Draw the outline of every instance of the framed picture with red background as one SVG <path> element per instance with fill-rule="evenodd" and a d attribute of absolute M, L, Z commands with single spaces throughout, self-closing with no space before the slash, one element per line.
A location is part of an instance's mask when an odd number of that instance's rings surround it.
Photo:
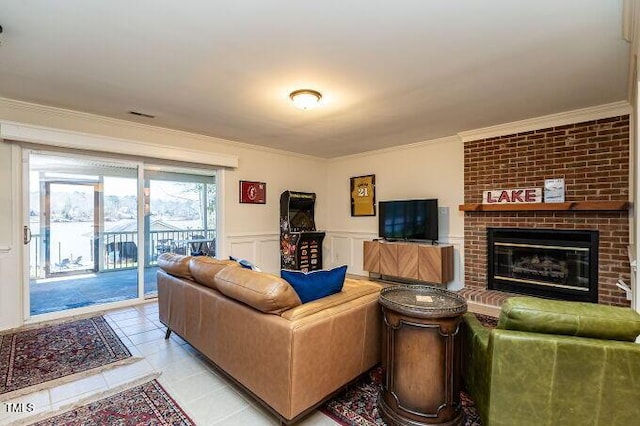
<path fill-rule="evenodd" d="M 239 199 L 240 203 L 261 204 L 266 204 L 266 182 L 244 181 L 240 180 L 240 192 Z"/>

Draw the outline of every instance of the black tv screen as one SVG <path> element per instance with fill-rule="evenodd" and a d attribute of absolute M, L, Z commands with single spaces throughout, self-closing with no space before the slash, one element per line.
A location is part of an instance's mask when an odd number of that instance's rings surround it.
<path fill-rule="evenodd" d="M 383 201 L 379 202 L 379 236 L 387 240 L 430 240 L 434 241 L 438 239 L 438 218 L 437 199 L 424 199 L 422 200 L 411 200 Z"/>

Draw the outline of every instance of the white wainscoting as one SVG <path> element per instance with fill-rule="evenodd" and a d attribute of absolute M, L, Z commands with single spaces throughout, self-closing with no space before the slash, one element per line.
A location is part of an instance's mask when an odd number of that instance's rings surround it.
<path fill-rule="evenodd" d="M 279 233 L 261 233 L 259 234 L 240 234 L 226 235 L 224 249 L 220 258 L 232 256 L 249 260 L 265 272 L 280 273 L 280 254 Z M 348 264 L 348 273 L 367 276 L 368 272 L 363 270 L 363 242 L 377 238 L 377 233 L 343 231 L 327 232 L 323 244 L 323 268 L 330 268 Z"/>
<path fill-rule="evenodd" d="M 17 259 L 16 251 L 7 246 L 0 252 L 0 330 L 3 330 L 20 326 L 23 322 L 22 311 L 22 286 L 20 282 L 20 277 Z"/>
<path fill-rule="evenodd" d="M 225 240 L 225 246 L 221 258 L 231 256 L 246 259 L 258 266 L 262 271 L 279 274 L 280 268 L 279 233 L 261 233 L 259 234 L 244 234 L 226 235 Z M 363 241 L 370 241 L 378 237 L 377 233 L 352 231 L 327 231 L 323 246 L 323 265 L 325 269 L 347 264 L 349 274 L 368 276 L 368 272 L 363 269 Z M 458 290 L 464 287 L 464 237 L 450 235 L 440 237 L 439 244 L 450 244 L 454 246 L 454 280 L 446 285 L 449 290 Z"/>
<path fill-rule="evenodd" d="M 325 237 L 324 250 L 324 268 L 330 268 L 343 265 L 348 265 L 348 273 L 356 275 L 368 276 L 368 272 L 363 270 L 363 242 L 371 240 L 378 237 L 377 233 L 365 232 L 343 231 L 329 231 Z"/>
<path fill-rule="evenodd" d="M 280 268 L 280 254 L 279 233 L 261 233 L 259 234 L 225 235 L 225 246 L 221 258 L 232 256 L 248 260 L 260 268 L 263 272 L 275 273 L 279 274 Z"/>
<path fill-rule="evenodd" d="M 464 238 L 461 236 L 456 236 L 450 235 L 446 237 L 442 237 L 439 241 L 440 244 L 449 244 L 454 246 L 454 280 L 446 285 L 448 290 L 461 290 L 464 286 Z"/>

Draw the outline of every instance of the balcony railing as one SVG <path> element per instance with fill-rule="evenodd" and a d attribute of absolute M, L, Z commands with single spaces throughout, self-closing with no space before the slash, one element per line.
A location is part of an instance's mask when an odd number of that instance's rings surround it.
<path fill-rule="evenodd" d="M 135 268 L 138 266 L 138 233 L 134 231 L 103 232 L 103 247 L 100 251 L 102 259 L 94 259 L 95 248 L 93 247 L 94 241 L 89 240 L 90 248 L 90 259 L 82 260 L 82 256 L 72 259 L 60 259 L 56 262 L 51 261 L 49 274 L 61 274 L 89 270 L 104 272 Z M 209 256 L 215 256 L 215 230 L 195 229 L 151 231 L 147 238 L 148 251 L 144 254 L 145 266 L 152 266 L 157 264 L 157 257 L 164 252 L 171 252 L 181 254 L 191 254 L 193 250 L 187 240 L 198 239 L 211 239 L 211 243 L 207 245 Z M 30 245 L 30 278 L 41 278 L 45 276 L 42 235 L 33 233 Z M 59 251 L 82 253 L 81 247 L 59 248 Z"/>

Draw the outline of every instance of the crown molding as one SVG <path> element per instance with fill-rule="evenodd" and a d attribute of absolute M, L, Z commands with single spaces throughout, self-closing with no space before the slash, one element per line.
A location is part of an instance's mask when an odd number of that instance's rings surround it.
<path fill-rule="evenodd" d="M 378 230 L 372 231 L 359 231 L 339 229 L 334 230 L 325 230 L 327 236 L 343 236 L 348 237 L 350 236 L 356 238 L 365 238 L 370 239 L 378 237 Z"/>
<path fill-rule="evenodd" d="M 323 158 L 306 154 L 302 154 L 248 143 L 224 139 L 191 132 L 146 124 L 94 114 L 73 110 L 0 97 L 0 108 L 35 114 L 43 118 L 52 117 L 102 125 L 116 129 L 127 129 L 147 133 L 151 135 L 171 136 L 177 139 L 186 139 L 205 144 L 219 144 L 234 148 L 242 148 L 276 154 L 315 160 L 328 160 Z M 156 146 L 160 144 L 149 143 Z M 200 154 L 204 151 L 196 151 Z"/>
<path fill-rule="evenodd" d="M 403 145 L 385 148 L 337 157 L 331 158 L 330 161 L 340 161 L 353 159 L 395 152 L 399 151 L 403 151 L 411 149 L 415 149 L 430 145 L 444 143 L 460 142 L 459 136 L 448 136 L 440 138 Z"/>
<path fill-rule="evenodd" d="M 631 106 L 626 100 L 613 103 L 592 107 L 554 114 L 497 125 L 458 133 L 463 142 L 473 141 L 509 135 L 570 124 L 631 114 Z"/>

